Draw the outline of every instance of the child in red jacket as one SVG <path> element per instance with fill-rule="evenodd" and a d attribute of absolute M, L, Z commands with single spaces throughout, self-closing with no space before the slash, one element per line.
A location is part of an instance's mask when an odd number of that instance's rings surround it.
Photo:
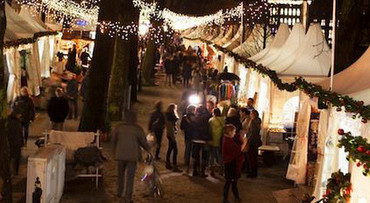
<path fill-rule="evenodd" d="M 244 157 L 242 154 L 247 142 L 246 138 L 243 138 L 241 144 L 237 144 L 233 139 L 236 133 L 236 128 L 232 125 L 224 125 L 224 134 L 222 142 L 222 156 L 224 164 L 225 170 L 225 176 L 226 182 L 224 187 L 223 200 L 224 203 L 228 203 L 228 195 L 230 184 L 232 187 L 232 191 L 234 195 L 236 203 L 241 201 L 238 190 L 237 185 L 237 181 L 240 177 L 242 168 L 244 161 Z"/>

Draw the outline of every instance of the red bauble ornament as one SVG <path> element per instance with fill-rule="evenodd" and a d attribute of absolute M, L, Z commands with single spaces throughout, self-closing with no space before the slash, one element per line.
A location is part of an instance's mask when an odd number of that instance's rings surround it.
<path fill-rule="evenodd" d="M 339 112 L 342 110 L 339 106 L 337 109 L 336 107 L 336 111 Z"/>
<path fill-rule="evenodd" d="M 366 164 L 364 166 L 363 164 L 363 168 L 366 170 L 369 169 L 368 165 Z"/>
<path fill-rule="evenodd" d="M 360 167 L 362 165 L 359 161 L 357 164 L 357 167 Z"/>
<path fill-rule="evenodd" d="M 363 153 L 366 151 L 366 147 L 364 146 L 359 146 L 357 149 L 358 152 Z"/>
<path fill-rule="evenodd" d="M 367 119 L 364 118 L 360 121 L 365 124 L 366 122 L 367 124 Z"/>
<path fill-rule="evenodd" d="M 370 150 L 367 150 L 366 152 L 367 153 L 365 154 L 370 156 Z"/>
<path fill-rule="evenodd" d="M 330 190 L 328 189 L 327 188 L 325 195 L 326 196 L 328 196 L 330 194 Z"/>
<path fill-rule="evenodd" d="M 343 129 L 339 129 L 338 132 L 339 135 L 343 135 L 344 134 L 344 130 Z"/>

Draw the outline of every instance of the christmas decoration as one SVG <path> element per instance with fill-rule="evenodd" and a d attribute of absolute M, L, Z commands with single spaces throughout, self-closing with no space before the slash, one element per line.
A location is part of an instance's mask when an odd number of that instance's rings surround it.
<path fill-rule="evenodd" d="M 370 175 L 369 165 L 370 167 L 370 143 L 367 142 L 367 139 L 360 136 L 354 136 L 349 132 L 344 133 L 340 134 L 338 129 L 338 134 L 342 135 L 342 137 L 339 141 L 338 147 L 344 147 L 344 150 L 349 153 L 349 159 L 355 162 L 357 162 L 357 167 L 359 167 L 363 166 L 363 173 L 366 177 Z"/>
<path fill-rule="evenodd" d="M 330 178 L 328 180 L 326 188 L 326 192 L 321 200 L 322 201 L 326 203 L 343 203 L 349 201 L 350 198 L 351 188 L 352 185 L 350 181 L 351 177 L 350 173 L 345 174 L 339 170 L 338 172 L 332 173 Z"/>

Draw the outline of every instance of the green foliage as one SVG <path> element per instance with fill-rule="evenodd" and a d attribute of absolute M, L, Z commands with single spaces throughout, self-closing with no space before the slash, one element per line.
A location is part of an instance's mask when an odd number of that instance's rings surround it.
<path fill-rule="evenodd" d="M 350 197 L 351 187 L 352 185 L 350 181 L 351 177 L 350 173 L 345 174 L 339 170 L 338 172 L 332 173 L 330 178 L 328 180 L 326 192 L 323 196 L 323 197 L 322 201 L 326 203 L 345 203 Z"/>
<path fill-rule="evenodd" d="M 344 150 L 349 153 L 348 158 L 348 159 L 353 161 L 356 162 L 358 167 L 362 166 L 363 168 L 363 175 L 368 176 L 370 176 L 370 144 L 367 139 L 360 136 L 354 136 L 349 132 L 345 133 L 344 132 L 341 139 L 339 142 L 338 147 L 344 147 Z"/>

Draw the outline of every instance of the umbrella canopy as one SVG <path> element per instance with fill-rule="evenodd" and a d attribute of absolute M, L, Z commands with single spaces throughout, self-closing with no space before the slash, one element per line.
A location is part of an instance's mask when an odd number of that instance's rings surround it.
<path fill-rule="evenodd" d="M 219 74 L 218 77 L 219 80 L 224 80 L 237 81 L 235 80 L 240 81 L 240 77 L 237 75 L 233 73 L 225 72 L 223 72 Z"/>

